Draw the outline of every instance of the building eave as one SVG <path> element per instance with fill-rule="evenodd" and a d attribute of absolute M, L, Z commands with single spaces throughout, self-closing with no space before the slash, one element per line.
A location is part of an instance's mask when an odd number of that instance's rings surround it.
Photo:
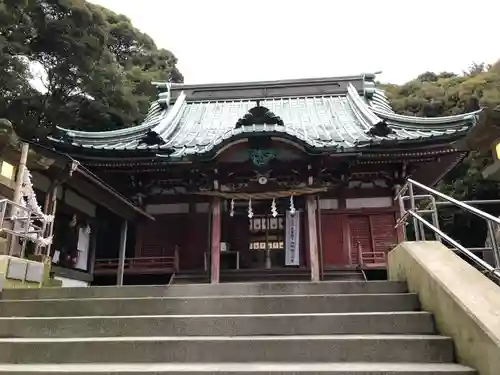
<path fill-rule="evenodd" d="M 136 206 L 125 197 L 83 166 L 79 161 L 75 160 L 72 156 L 36 143 L 29 141 L 31 147 L 35 149 L 38 154 L 47 156 L 54 160 L 52 167 L 63 171 L 68 169 L 68 165 L 72 164 L 76 167 L 72 173 L 72 176 L 67 179 L 65 183 L 71 188 L 84 197 L 108 209 L 116 214 L 129 220 L 141 217 L 150 220 L 154 220 L 154 218 L 140 208 Z"/>
<path fill-rule="evenodd" d="M 155 220 L 155 218 L 143 210 L 136 206 L 126 198 L 83 166 L 81 165 L 77 168 L 76 173 L 81 175 L 84 179 L 90 182 L 101 190 L 107 193 L 111 197 L 116 200 L 125 208 L 124 213 L 127 219 L 132 219 L 135 217 L 141 217 L 145 218 L 149 220 Z M 108 206 L 110 202 L 105 202 L 108 200 L 103 200 L 105 201 L 99 202 L 104 206 Z"/>
<path fill-rule="evenodd" d="M 461 127 L 463 122 L 475 122 L 481 110 L 473 112 L 451 116 L 433 117 L 422 117 L 402 115 L 385 111 L 377 108 L 372 107 L 372 111 L 378 116 L 383 119 L 393 121 L 394 125 L 407 126 L 415 125 L 419 127 L 428 126 L 437 126 L 442 128 Z"/>
<path fill-rule="evenodd" d="M 169 91 L 160 94 L 160 99 L 154 102 L 144 123 L 128 129 L 96 133 L 59 129 L 65 136 L 61 139 L 50 139 L 61 149 L 82 154 L 100 155 L 137 153 L 137 155 L 167 157 L 171 160 L 187 160 L 204 155 L 209 156 L 229 142 L 242 137 L 281 136 L 304 146 L 308 153 L 314 154 L 326 152 L 350 152 L 368 147 L 389 147 L 401 144 L 416 144 L 443 138 L 452 141 L 475 124 L 479 112 L 444 117 L 424 118 L 395 114 L 382 90 L 374 88 L 374 75 L 369 75 L 311 79 L 198 85 L 170 84 L 162 85 Z M 254 123 L 250 126 L 239 126 L 240 119 L 261 102 L 280 120 L 279 124 Z"/>

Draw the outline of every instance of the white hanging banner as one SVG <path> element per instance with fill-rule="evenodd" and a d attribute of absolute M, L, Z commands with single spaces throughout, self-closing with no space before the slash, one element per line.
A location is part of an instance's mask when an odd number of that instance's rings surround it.
<path fill-rule="evenodd" d="M 75 268 L 82 270 L 87 271 L 88 253 L 90 242 L 90 227 L 87 226 L 86 228 L 79 228 L 78 235 L 78 240 L 77 245 L 78 255 L 76 264 Z"/>
<path fill-rule="evenodd" d="M 290 211 L 286 211 L 285 234 L 285 266 L 300 266 L 300 250 L 299 252 L 300 244 L 300 212 L 296 211 L 293 216 Z"/>

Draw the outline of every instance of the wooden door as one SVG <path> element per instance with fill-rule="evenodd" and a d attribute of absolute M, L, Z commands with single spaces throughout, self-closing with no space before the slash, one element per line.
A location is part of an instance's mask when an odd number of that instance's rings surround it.
<path fill-rule="evenodd" d="M 175 215 L 159 215 L 155 217 L 155 221 L 144 222 L 140 225 L 137 236 L 137 241 L 138 245 L 136 249 L 136 257 L 156 257 L 169 256 L 173 255 L 173 249 L 176 244 L 180 245 L 182 236 L 183 222 L 182 217 Z"/>
<path fill-rule="evenodd" d="M 373 253 L 371 258 L 366 257 L 365 262 L 375 264 L 386 264 L 386 255 L 391 245 L 397 244 L 397 229 L 395 229 L 396 220 L 394 213 L 385 213 L 383 214 L 370 215 L 371 234 L 372 232 Z"/>
<path fill-rule="evenodd" d="M 394 227 L 396 222 L 394 213 L 384 213 L 382 214 L 358 215 L 349 217 L 350 248 L 351 260 L 352 264 L 358 264 L 361 262 L 367 265 L 386 264 L 386 254 L 390 246 L 397 243 L 397 231 Z M 361 251 L 362 262 L 359 257 L 358 246 Z"/>
<path fill-rule="evenodd" d="M 321 242 L 323 257 L 323 263 L 324 267 L 349 264 L 348 255 L 344 253 L 343 248 L 342 216 L 328 213 L 321 213 L 321 234 L 322 242 Z"/>
<path fill-rule="evenodd" d="M 136 246 L 136 257 L 157 257 L 174 256 L 174 248 L 179 245 L 180 266 L 181 270 L 194 269 L 199 269 L 203 268 L 203 256 L 208 244 L 208 213 L 197 213 L 195 214 L 169 214 L 156 216 L 154 221 L 145 222 L 140 225 L 138 230 Z"/>
<path fill-rule="evenodd" d="M 204 255 L 208 248 L 210 238 L 209 235 L 209 213 L 192 213 L 185 216 L 182 230 L 176 229 L 183 233 L 179 243 L 180 269 L 183 270 L 195 269 L 199 270 L 204 268 Z"/>
<path fill-rule="evenodd" d="M 355 216 L 349 216 L 348 223 L 349 223 L 350 245 L 350 254 L 351 264 L 360 264 L 359 254 L 358 249 L 360 249 L 362 253 L 369 253 L 373 252 L 372 240 L 370 224 L 370 220 L 368 215 L 359 215 Z"/>

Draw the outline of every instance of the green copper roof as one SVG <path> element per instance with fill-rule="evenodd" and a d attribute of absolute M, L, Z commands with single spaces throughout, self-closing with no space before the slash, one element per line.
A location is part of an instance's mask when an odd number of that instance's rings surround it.
<path fill-rule="evenodd" d="M 425 118 L 399 115 L 394 112 L 383 92 L 374 87 L 372 75 L 350 77 L 249 84 L 217 85 L 184 85 L 172 87 L 168 85 L 157 101 L 153 102 L 142 125 L 120 130 L 103 132 L 86 132 L 59 128 L 64 137 L 53 141 L 87 149 L 106 150 L 149 150 L 175 157 L 180 157 L 209 152 L 234 138 L 258 133 L 284 137 L 300 142 L 309 149 L 319 150 L 345 151 L 378 145 L 456 136 L 465 132 L 475 123 L 477 113 L 472 113 L 447 117 Z"/>

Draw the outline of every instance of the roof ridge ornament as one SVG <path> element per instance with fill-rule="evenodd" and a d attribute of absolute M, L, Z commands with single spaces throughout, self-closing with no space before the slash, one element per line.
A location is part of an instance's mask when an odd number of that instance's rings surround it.
<path fill-rule="evenodd" d="M 374 125 L 368 130 L 367 134 L 374 136 L 382 137 L 386 137 L 390 134 L 395 134 L 394 130 L 390 127 L 388 125 L 385 121 L 380 121 Z"/>
<path fill-rule="evenodd" d="M 375 71 L 377 72 L 369 73 L 364 73 L 363 76 L 363 95 L 367 98 L 372 98 L 376 90 L 376 81 L 377 75 L 383 74 L 382 73 L 382 71 Z"/>
<path fill-rule="evenodd" d="M 159 134 L 155 132 L 150 130 L 151 131 L 147 132 L 145 136 L 139 140 L 139 144 L 145 144 L 149 146 L 155 146 L 153 145 L 161 146 L 166 144 L 166 142 Z"/>
<path fill-rule="evenodd" d="M 151 84 L 159 89 L 165 89 L 170 90 L 172 83 L 169 81 L 155 81 L 151 82 Z"/>
<path fill-rule="evenodd" d="M 261 124 L 274 125 L 284 126 L 284 123 L 282 119 L 271 111 L 266 107 L 260 105 L 260 100 L 256 100 L 256 106 L 252 108 L 242 117 L 237 121 L 235 127 L 238 128 L 242 126 L 261 125 Z"/>
<path fill-rule="evenodd" d="M 158 99 L 157 101 L 160 105 L 162 109 L 164 109 L 168 108 L 171 98 L 171 87 L 172 85 L 170 81 L 166 82 L 152 82 L 152 85 L 156 86 L 157 89 L 162 91 L 158 94 Z"/>

